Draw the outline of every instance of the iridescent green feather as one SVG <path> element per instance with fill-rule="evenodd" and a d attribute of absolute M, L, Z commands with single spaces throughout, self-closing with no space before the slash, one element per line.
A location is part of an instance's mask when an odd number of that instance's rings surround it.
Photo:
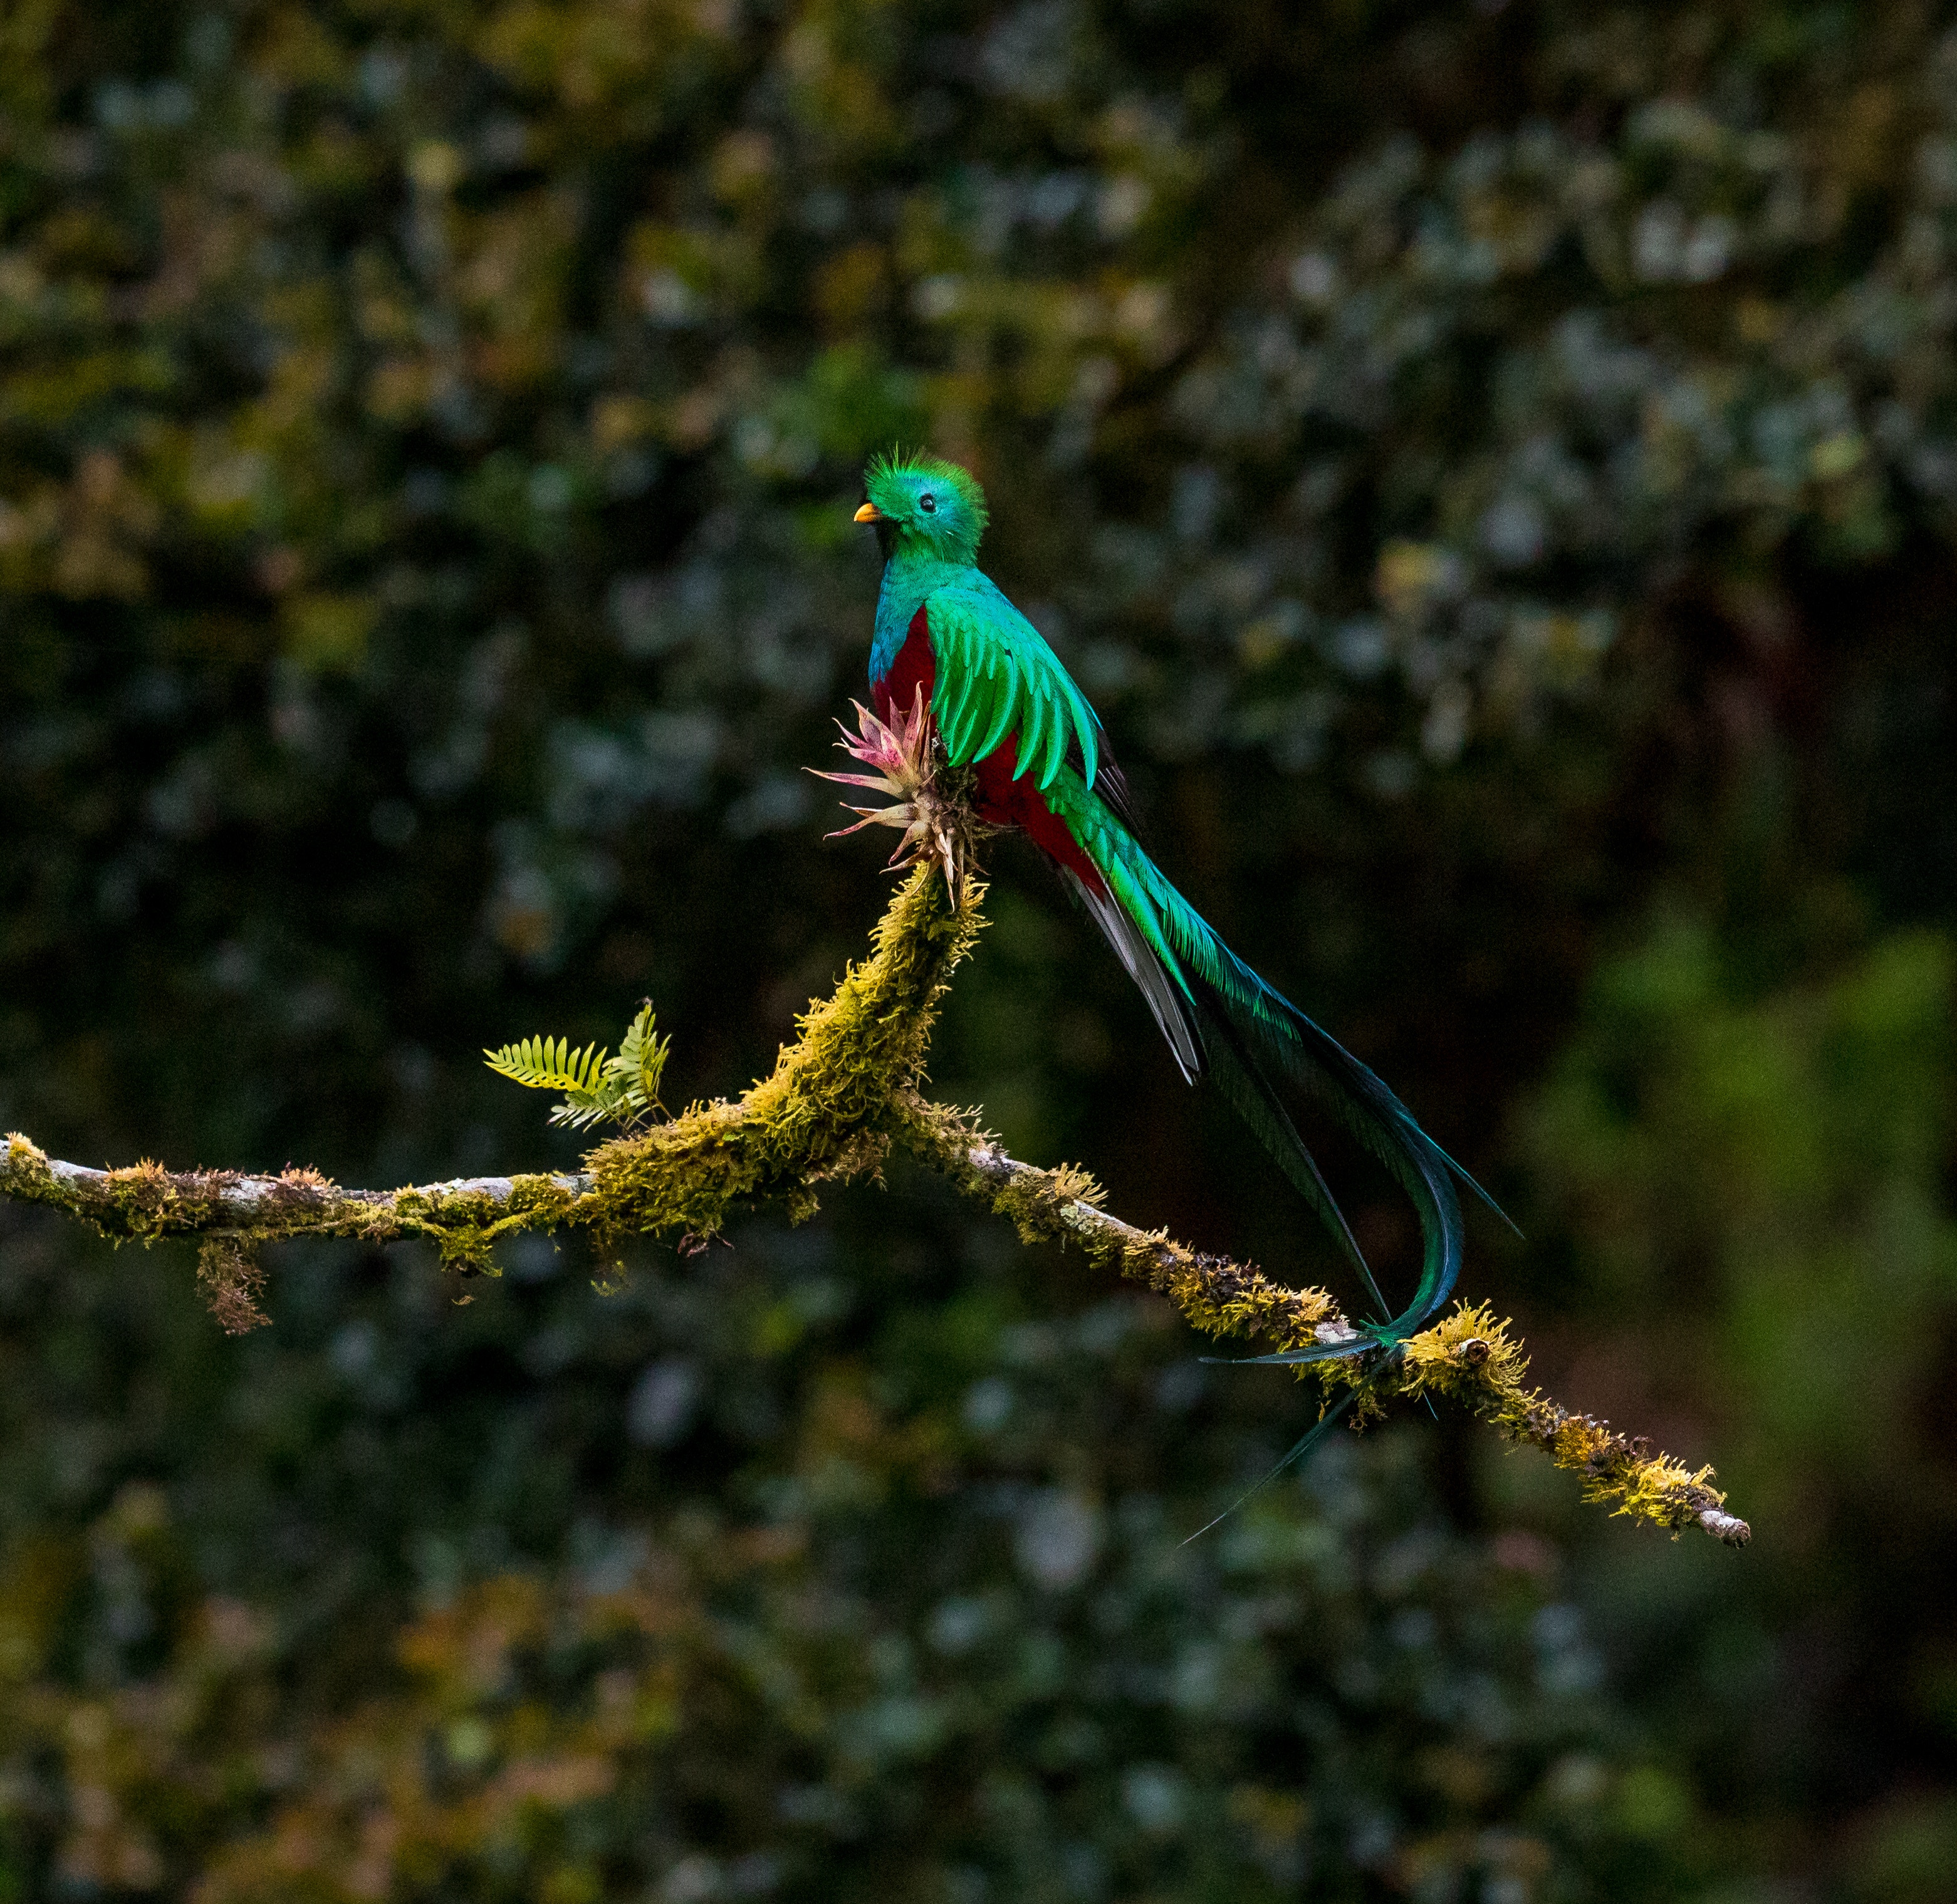
<path fill-rule="evenodd" d="M 969 539 L 974 549 L 989 520 L 989 513 L 982 485 L 970 473 L 960 466 L 922 452 L 906 452 L 894 449 L 890 453 L 873 454 L 865 468 L 865 492 L 873 501 L 882 498 L 892 480 L 917 475 L 956 492 L 963 504 Z"/>
<path fill-rule="evenodd" d="M 974 563 L 987 517 L 982 491 L 968 473 L 933 457 L 893 456 L 872 462 L 865 489 L 887 557 L 871 653 L 872 682 L 886 680 L 923 610 L 936 663 L 931 708 L 951 764 L 971 765 L 1016 737 L 1014 778 L 1027 778 L 1070 830 L 1105 885 L 1090 884 L 1083 868 L 1067 875 L 1141 988 L 1184 1074 L 1193 1077 L 1207 1061 L 1219 1083 L 1377 1295 L 1358 1245 L 1267 1074 L 1267 1066 L 1299 1084 L 1383 1163 L 1415 1202 L 1424 1240 L 1420 1286 L 1407 1310 L 1348 1343 L 1315 1346 L 1269 1360 L 1310 1360 L 1399 1342 L 1424 1325 L 1451 1292 L 1461 1260 L 1462 1220 L 1453 1180 L 1471 1183 L 1377 1077 L 1237 957 L 1156 868 L 1100 791 L 1099 722 L 1040 634 Z"/>
<path fill-rule="evenodd" d="M 1053 787 L 1072 747 L 1079 749 L 1083 778 L 1090 786 L 1098 770 L 1100 724 L 1089 704 L 1038 630 L 984 577 L 935 590 L 925 604 L 937 667 L 933 710 L 952 765 L 962 767 L 985 757 L 1016 732 L 1019 742 L 1015 773 L 1032 771 L 1035 785 L 1043 792 Z"/>
<path fill-rule="evenodd" d="M 1368 1326 L 1355 1348 L 1403 1340 L 1429 1321 L 1452 1291 L 1460 1264 L 1463 1232 L 1455 1178 L 1487 1197 L 1427 1135 L 1385 1083 L 1237 957 L 1168 881 L 1108 806 L 1069 769 L 1058 777 L 1048 799 L 1181 989 L 1194 1001 L 1207 995 L 1228 1025 L 1252 1048 L 1250 1063 L 1231 1062 L 1230 1041 L 1212 1042 L 1212 1057 L 1225 1056 L 1218 1075 L 1278 1162 L 1363 1269 L 1349 1231 L 1283 1109 L 1258 1076 L 1254 1057 L 1269 1058 L 1314 1098 L 1387 1169 L 1416 1205 L 1424 1243 L 1420 1283 L 1408 1308 L 1384 1325 Z M 1300 1361 L 1352 1352 L 1352 1348 L 1329 1346 L 1262 1359 Z"/>

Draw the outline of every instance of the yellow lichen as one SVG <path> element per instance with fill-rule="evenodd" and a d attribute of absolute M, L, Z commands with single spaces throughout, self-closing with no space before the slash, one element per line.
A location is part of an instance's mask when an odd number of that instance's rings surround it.
<path fill-rule="evenodd" d="M 304 1232 L 378 1240 L 417 1235 L 435 1244 L 444 1265 L 466 1275 L 494 1273 L 493 1245 L 505 1233 L 584 1227 L 616 1273 L 614 1243 L 627 1234 L 663 1237 L 690 1251 L 719 1233 L 735 1203 L 772 1198 L 797 1222 L 815 1213 L 818 1184 L 878 1177 L 896 1142 L 1010 1221 L 1023 1241 L 1077 1243 L 1092 1261 L 1165 1295 L 1194 1328 L 1219 1339 L 1260 1335 L 1281 1352 L 1304 1348 L 1347 1326 L 1324 1291 L 1286 1287 L 1257 1269 L 1126 1224 L 1102 1210 L 1100 1186 L 1077 1165 L 1039 1169 L 1007 1158 L 973 1115 L 932 1103 L 919 1094 L 929 1036 L 949 974 L 975 942 L 984 889 L 972 881 L 955 905 L 934 871 L 919 867 L 899 888 L 875 932 L 871 955 L 798 1020 L 798 1036 L 742 1099 L 693 1104 L 680 1116 L 599 1145 L 584 1160 L 586 1188 L 544 1175 L 369 1193 L 343 1191 L 309 1170 L 251 1180 L 219 1172 L 171 1173 L 152 1162 L 104 1173 L 57 1170 L 27 1137 L 9 1134 L 0 1181 L 8 1194 L 68 1210 L 115 1239 L 207 1233 L 199 1278 L 227 1328 L 259 1323 L 258 1244 Z M 1295 1368 L 1329 1402 L 1344 1391 L 1357 1424 L 1378 1416 L 1391 1403 L 1444 1396 L 1582 1477 L 1586 1497 L 1674 1531 L 1696 1522 L 1735 1545 L 1747 1538 L 1744 1524 L 1724 1514 L 1708 1468 L 1694 1471 L 1524 1386 L 1528 1362 L 1506 1324 L 1485 1305 L 1465 1305 L 1404 1343 Z"/>
<path fill-rule="evenodd" d="M 8 1164 L 11 1170 L 49 1177 L 49 1160 L 45 1152 L 21 1132 L 8 1132 L 5 1139 Z"/>

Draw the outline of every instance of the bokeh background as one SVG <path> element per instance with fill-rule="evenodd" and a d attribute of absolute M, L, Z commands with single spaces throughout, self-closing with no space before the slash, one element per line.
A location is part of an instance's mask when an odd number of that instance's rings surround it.
<path fill-rule="evenodd" d="M 969 460 L 991 489 L 989 562 L 1097 701 L 1173 874 L 1247 956 L 1382 1070 L 1522 1224 L 1476 1223 L 1463 1290 L 1518 1317 L 1552 1391 L 1719 1469 L 1753 1548 L 1637 1535 L 1468 1422 L 1421 1416 L 1333 1444 L 1195 1545 L 1180 1546 L 1296 1435 L 1307 1396 L 1276 1371 L 1209 1368 L 1171 1314 L 899 1169 L 796 1229 L 766 1209 L 697 1256 L 521 1247 L 466 1291 L 417 1248 L 286 1248 L 273 1261 L 272 1329 L 228 1339 L 198 1304 L 188 1249 L 115 1251 L 33 1212 L 0 1211 L 0 1899 L 1000 1901 L 1616 1899 L 1923 1904 L 1957 1896 L 1957 1254 L 1951 1013 L 1957 944 L 1957 34 L 1928 3 L 1192 0 L 11 0 L 0 11 L 0 1121 L 78 1161 L 317 1166 L 353 1184 L 567 1163 L 576 1147 L 478 1054 L 531 1030 L 612 1039 L 645 995 L 673 1036 L 675 1096 L 738 1090 L 862 943 L 887 888 L 809 778 L 862 675 L 877 568 L 849 515 L 865 453 L 900 440 Z M 1031 1159 L 1086 1163 L 1126 1214 L 1316 1281 L 1336 1262 L 1225 1110 L 1181 1086 L 1137 996 L 1036 862 L 1001 846 L 982 949 L 957 982 L 933 1073 Z M 1389 1281 L 1405 1286 L 1414 1238 L 1396 1199 L 1335 1145 L 1326 1156 Z"/>

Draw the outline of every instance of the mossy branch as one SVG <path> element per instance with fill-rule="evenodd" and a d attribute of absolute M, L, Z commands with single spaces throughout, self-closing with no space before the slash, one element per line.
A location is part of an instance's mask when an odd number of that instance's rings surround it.
<path fill-rule="evenodd" d="M 737 1100 L 715 1100 L 596 1147 L 579 1172 L 469 1178 L 385 1191 L 342 1189 L 309 1169 L 260 1177 L 213 1170 L 173 1173 L 153 1162 L 100 1171 L 52 1159 L 23 1135 L 9 1135 L 0 1158 L 0 1194 L 65 1210 L 116 1241 L 201 1237 L 199 1280 L 223 1325 L 236 1331 L 261 1324 L 258 1245 L 304 1234 L 384 1240 L 422 1236 L 461 1274 L 492 1272 L 492 1244 L 504 1233 L 584 1229 L 606 1250 L 629 1235 L 700 1240 L 719 1232 L 733 1206 L 777 1200 L 797 1221 L 814 1213 L 820 1184 L 874 1175 L 899 1145 L 1013 1222 L 1023 1240 L 1077 1242 L 1094 1262 L 1166 1295 L 1194 1327 L 1216 1337 L 1260 1334 L 1283 1350 L 1355 1333 L 1324 1291 L 1286 1288 L 1251 1267 L 1137 1228 L 1105 1212 L 1094 1180 L 1072 1165 L 1045 1170 L 1012 1159 L 968 1115 L 933 1102 L 919 1092 L 930 1034 L 948 978 L 979 931 L 984 887 L 969 878 L 956 906 L 934 866 L 918 866 L 902 885 L 875 932 L 872 955 L 805 1016 L 770 1074 Z M 1726 1513 L 1708 1468 L 1694 1471 L 1524 1386 L 1527 1361 L 1504 1324 L 1484 1307 L 1465 1305 L 1390 1355 L 1374 1352 L 1299 1369 L 1329 1392 L 1353 1388 L 1361 1421 L 1398 1403 L 1444 1396 L 1583 1477 L 1586 1496 L 1639 1520 L 1675 1531 L 1694 1525 L 1734 1546 L 1750 1538 L 1746 1523 Z"/>

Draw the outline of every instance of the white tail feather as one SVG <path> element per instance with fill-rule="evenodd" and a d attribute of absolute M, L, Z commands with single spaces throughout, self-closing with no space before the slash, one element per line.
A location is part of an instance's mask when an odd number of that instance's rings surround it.
<path fill-rule="evenodd" d="M 1142 933 L 1107 890 L 1096 892 L 1070 869 L 1062 868 L 1064 876 L 1142 993 L 1187 1082 L 1193 1083 L 1204 1068 L 1202 1046 L 1187 1002 Z"/>

